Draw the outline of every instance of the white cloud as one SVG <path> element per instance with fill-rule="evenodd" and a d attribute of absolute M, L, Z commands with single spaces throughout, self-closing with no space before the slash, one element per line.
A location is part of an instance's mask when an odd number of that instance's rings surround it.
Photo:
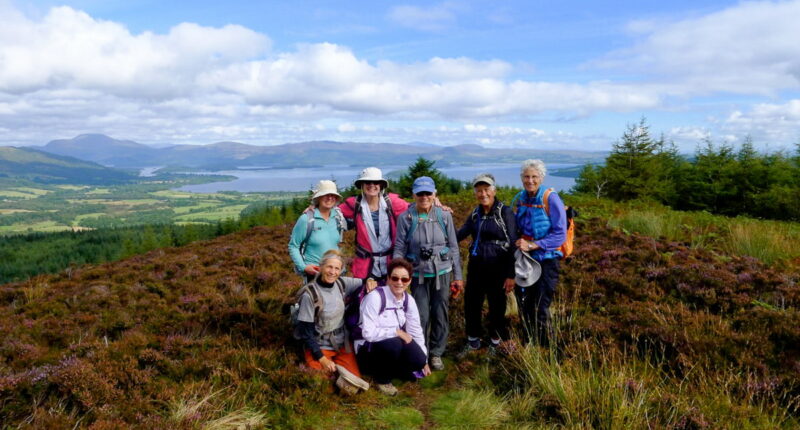
<path fill-rule="evenodd" d="M 40 21 L 33 21 L 16 12 L 0 17 L 0 73 L 0 91 L 21 94 L 47 89 L 75 88 L 94 89 L 129 97 L 162 97 L 188 93 L 196 90 L 195 81 L 201 71 L 249 59 L 263 54 L 270 44 L 269 38 L 240 26 L 230 25 L 220 28 L 203 27 L 195 24 L 183 23 L 173 27 L 165 36 L 147 32 L 134 36 L 122 25 L 108 21 L 95 20 L 85 13 L 66 7 L 52 8 Z"/>
<path fill-rule="evenodd" d="M 738 110 L 731 113 L 721 124 L 721 129 L 725 132 L 738 136 L 751 135 L 756 144 L 765 144 L 774 145 L 773 148 L 783 146 L 790 142 L 800 142 L 800 99 L 794 99 L 782 104 L 757 104 L 748 111 L 744 112 Z"/>
<path fill-rule="evenodd" d="M 668 84 L 661 90 L 676 95 L 696 95 L 723 92 L 743 94 L 774 94 L 780 90 L 800 88 L 800 44 L 798 40 L 798 23 L 800 19 L 800 1 L 774 1 L 742 3 L 708 15 L 671 22 L 633 21 L 627 29 L 645 38 L 631 48 L 619 51 L 594 64 L 657 77 Z"/>

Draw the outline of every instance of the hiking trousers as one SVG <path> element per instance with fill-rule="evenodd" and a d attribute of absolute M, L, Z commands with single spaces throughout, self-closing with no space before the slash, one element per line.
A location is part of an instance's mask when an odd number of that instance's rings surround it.
<path fill-rule="evenodd" d="M 333 361 L 334 363 L 342 366 L 355 375 L 360 377 L 361 375 L 358 367 L 356 355 L 351 352 L 347 352 L 346 347 L 343 347 L 336 351 L 325 349 L 320 350 L 324 356 Z M 311 353 L 308 349 L 304 349 L 304 358 L 306 363 L 310 368 L 318 370 L 323 370 L 321 363 L 317 360 L 314 359 Z"/>
<path fill-rule="evenodd" d="M 372 343 L 368 342 L 360 347 L 356 356 L 359 367 L 365 374 L 372 375 L 376 383 L 381 384 L 390 383 L 392 379 L 416 380 L 412 372 L 421 370 L 427 363 L 427 358 L 425 354 L 416 342 L 405 343 L 399 336 Z"/>
<path fill-rule="evenodd" d="M 549 340 L 552 336 L 552 328 L 550 322 L 549 308 L 553 299 L 559 276 L 560 264 L 558 259 L 547 259 L 540 262 L 541 268 L 541 277 L 530 287 L 515 286 L 515 291 L 526 340 L 531 341 L 535 338 L 541 346 L 549 346 Z"/>
<path fill-rule="evenodd" d="M 467 336 L 474 338 L 479 338 L 483 335 L 482 318 L 484 301 L 488 300 L 489 309 L 488 320 L 489 335 L 494 339 L 509 340 L 507 320 L 505 316 L 506 308 L 506 295 L 504 287 L 506 275 L 502 267 L 497 264 L 488 264 L 470 259 L 468 267 L 467 280 L 464 298 L 464 304 L 466 331 Z"/>
<path fill-rule="evenodd" d="M 420 323 L 425 335 L 425 341 L 430 357 L 437 356 L 441 357 L 444 353 L 449 333 L 448 306 L 449 301 L 451 272 L 438 276 L 439 290 L 436 289 L 436 277 L 426 277 L 420 286 L 418 276 L 412 276 L 411 293 L 417 305 L 420 316 Z"/>

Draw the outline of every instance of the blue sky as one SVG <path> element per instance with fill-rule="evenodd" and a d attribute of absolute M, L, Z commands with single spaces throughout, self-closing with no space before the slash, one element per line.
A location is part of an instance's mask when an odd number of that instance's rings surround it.
<path fill-rule="evenodd" d="M 0 1 L 0 145 L 36 145 L 85 133 L 101 133 L 145 143 L 207 144 L 222 140 L 267 145 L 318 139 L 393 142 L 422 141 L 447 145 L 469 143 L 498 147 L 608 149 L 628 125 L 646 116 L 654 134 L 662 133 L 685 151 L 692 151 L 704 138 L 736 144 L 749 134 L 762 149 L 793 148 L 800 135 L 800 1 L 746 2 L 539 1 L 349 2 L 319 1 L 286 2 L 38 1 Z"/>

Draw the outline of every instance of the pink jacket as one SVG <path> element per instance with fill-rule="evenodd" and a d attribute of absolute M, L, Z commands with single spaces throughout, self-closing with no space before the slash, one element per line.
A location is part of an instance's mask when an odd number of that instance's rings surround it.
<path fill-rule="evenodd" d="M 339 206 L 345 218 L 349 220 L 354 221 L 356 233 L 356 255 L 352 261 L 351 270 L 351 276 L 359 278 L 365 278 L 369 276 L 370 264 L 370 257 L 365 255 L 363 251 L 372 252 L 372 247 L 369 238 L 369 233 L 360 210 L 356 206 L 356 196 L 350 196 L 342 203 Z M 398 216 L 408 208 L 409 203 L 404 200 L 394 193 L 389 193 L 388 196 L 391 203 L 393 216 L 389 219 L 392 235 L 392 243 L 394 243 L 396 235 L 396 221 Z M 391 252 L 386 256 L 376 258 L 386 258 L 388 262 L 391 258 Z M 368 219 L 367 222 L 372 222 L 372 219 Z"/>

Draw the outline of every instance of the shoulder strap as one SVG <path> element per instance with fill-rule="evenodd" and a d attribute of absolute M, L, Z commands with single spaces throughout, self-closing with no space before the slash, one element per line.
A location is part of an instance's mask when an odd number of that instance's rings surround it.
<path fill-rule="evenodd" d="M 445 240 L 447 240 L 448 236 L 447 228 L 446 228 L 443 215 L 443 210 L 438 206 L 437 206 L 433 209 L 435 209 L 435 213 L 437 217 L 437 220 L 441 228 L 444 235 Z"/>
<path fill-rule="evenodd" d="M 333 209 L 333 214 L 337 225 L 337 229 L 340 235 L 340 242 L 342 241 L 342 237 L 343 232 L 347 230 L 347 226 L 346 221 L 343 214 L 341 210 L 337 205 Z"/>
<path fill-rule="evenodd" d="M 553 188 L 549 188 L 544 192 L 543 199 L 543 204 L 545 211 L 548 215 L 549 217 L 549 198 L 550 194 L 554 191 Z"/>
<path fill-rule="evenodd" d="M 408 300 L 409 294 L 406 292 L 404 292 L 403 310 L 404 312 L 407 310 L 408 306 Z"/>
<path fill-rule="evenodd" d="M 506 242 L 510 244 L 510 239 L 508 233 L 505 221 L 502 214 L 502 211 L 505 206 L 502 202 L 498 200 L 498 202 L 494 216 L 495 216 L 495 220 L 498 226 L 502 229 Z"/>
<path fill-rule="evenodd" d="M 416 207 L 412 205 L 409 209 L 408 215 L 410 218 L 410 225 L 406 235 L 406 244 L 410 243 L 413 234 L 417 227 L 418 223 L 418 214 L 416 210 Z"/>
<path fill-rule="evenodd" d="M 323 305 L 321 296 L 319 292 L 315 283 L 312 282 L 305 285 L 298 290 L 296 298 L 297 303 L 299 303 L 304 295 L 308 293 L 311 298 L 314 311 L 314 319 L 316 323 L 319 312 Z"/>
<path fill-rule="evenodd" d="M 386 298 L 385 293 L 383 288 L 378 288 L 378 291 L 380 296 L 381 304 L 380 306 L 378 315 L 382 314 L 384 311 L 386 307 Z"/>
<path fill-rule="evenodd" d="M 304 254 L 305 248 L 313 231 L 314 227 L 314 219 L 315 221 L 314 213 L 314 209 L 310 209 L 303 212 L 307 218 L 307 225 L 306 234 L 304 238 L 300 243 L 299 248 L 301 255 Z"/>

